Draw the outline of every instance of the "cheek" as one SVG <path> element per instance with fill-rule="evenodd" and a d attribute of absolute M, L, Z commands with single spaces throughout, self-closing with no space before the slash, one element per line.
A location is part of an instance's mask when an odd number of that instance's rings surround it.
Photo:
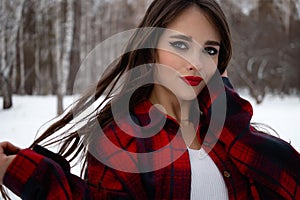
<path fill-rule="evenodd" d="M 203 66 L 203 70 L 204 74 L 205 74 L 203 78 L 204 78 L 205 82 L 208 82 L 217 70 L 218 58 L 214 59 L 207 59 Z"/>
<path fill-rule="evenodd" d="M 177 74 L 177 73 L 175 69 L 166 65 L 167 64 L 156 64 L 154 70 L 154 79 L 155 81 L 164 85 L 167 87 L 169 87 L 173 82 L 173 85 L 175 80 L 176 82 Z"/>
<path fill-rule="evenodd" d="M 181 68 L 179 67 L 182 66 L 182 60 L 179 56 L 172 53 L 168 51 L 160 50 L 159 49 L 157 54 L 158 60 L 157 58 L 158 63 L 166 66 L 172 68 L 177 71 Z"/>

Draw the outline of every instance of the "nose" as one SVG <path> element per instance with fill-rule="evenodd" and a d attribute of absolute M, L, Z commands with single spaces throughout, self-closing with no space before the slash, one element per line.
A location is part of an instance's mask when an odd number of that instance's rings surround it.
<path fill-rule="evenodd" d="M 199 60 L 201 59 L 196 60 L 198 61 L 194 60 L 188 63 L 187 68 L 187 70 L 192 71 L 198 71 L 203 67 L 203 63 Z"/>

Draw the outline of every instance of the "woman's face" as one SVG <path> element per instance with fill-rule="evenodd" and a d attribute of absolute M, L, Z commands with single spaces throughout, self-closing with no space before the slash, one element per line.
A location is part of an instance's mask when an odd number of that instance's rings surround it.
<path fill-rule="evenodd" d="M 169 24 L 164 32 L 159 39 L 157 49 L 157 64 L 154 71 L 154 79 L 157 84 L 154 88 L 153 92 L 162 92 L 166 95 L 176 95 L 178 100 L 192 100 L 198 95 L 210 79 L 217 69 L 220 46 L 220 35 L 216 29 L 199 8 L 192 6 L 184 11 Z"/>

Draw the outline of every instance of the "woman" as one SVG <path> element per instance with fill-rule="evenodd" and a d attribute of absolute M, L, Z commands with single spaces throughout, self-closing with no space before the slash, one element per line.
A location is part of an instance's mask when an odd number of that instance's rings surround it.
<path fill-rule="evenodd" d="M 60 120 L 54 124 L 39 138 L 35 141 L 30 149 L 21 150 L 9 143 L 0 143 L 0 180 L 15 193 L 25 199 L 193 199 L 300 199 L 300 155 L 286 142 L 255 130 L 250 124 L 252 113 L 251 105 L 236 94 L 226 76 L 226 68 L 230 60 L 232 51 L 228 26 L 224 15 L 217 3 L 212 0 L 155 0 L 148 9 L 139 27 L 158 27 L 137 30 L 129 42 L 126 52 L 107 74 L 98 82 L 96 91 L 81 98 L 77 105 Z M 103 94 L 108 94 L 104 102 L 108 102 L 102 109 L 96 108 L 96 116 L 90 116 L 86 125 L 73 133 L 69 131 L 47 142 L 62 143 L 59 154 L 55 154 L 37 145 L 62 129 L 73 120 L 73 114 L 84 110 Z M 87 164 L 83 180 L 71 174 L 69 164 L 64 158 L 74 159 L 80 153 L 84 153 Z M 216 83 L 223 74 L 223 87 Z M 124 85 L 119 93 L 117 87 L 125 79 Z M 129 112 L 122 110 L 129 101 Z"/>

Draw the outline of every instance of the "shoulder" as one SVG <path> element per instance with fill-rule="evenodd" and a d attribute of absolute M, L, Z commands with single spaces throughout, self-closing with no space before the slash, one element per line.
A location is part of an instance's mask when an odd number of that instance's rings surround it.
<path fill-rule="evenodd" d="M 118 146 L 125 149 L 134 139 L 138 135 L 138 131 L 136 123 L 132 120 L 131 116 L 123 116 L 120 118 L 116 118 L 104 127 L 103 128 L 100 132 L 103 132 L 103 136 L 107 137 L 109 140 Z"/>
<path fill-rule="evenodd" d="M 297 192 L 294 191 L 300 191 L 300 186 L 299 188 L 300 180 L 300 170 L 299 172 L 300 164 L 300 155 L 290 144 L 283 140 L 274 136 L 262 133 L 255 133 L 259 135 L 258 144 L 253 147 L 257 151 L 256 161 L 254 160 L 253 162 L 260 162 L 260 164 L 257 164 L 255 169 L 259 171 L 259 177 L 255 176 L 257 181 L 258 179 L 261 184 L 261 187 L 274 184 L 274 182 L 280 183 L 274 191 L 287 199 L 295 196 Z M 272 179 L 272 183 L 268 182 Z"/>
<path fill-rule="evenodd" d="M 99 126 L 101 124 L 95 125 L 94 130 L 88 136 L 85 141 L 89 151 L 92 155 L 96 157 L 100 156 L 101 158 L 105 157 L 109 157 L 118 155 L 128 151 L 133 152 L 137 152 L 136 139 L 135 135 L 137 131 L 132 125 L 132 120 L 130 121 L 129 117 L 124 117 L 115 119 L 110 122 L 103 127 Z"/>
<path fill-rule="evenodd" d="M 282 139 L 266 133 L 262 133 L 257 131 L 252 130 L 251 133 L 255 135 L 257 139 L 257 145 L 255 145 L 255 147 L 258 151 L 267 155 L 271 159 L 276 160 L 290 167 L 297 166 L 298 170 L 300 167 L 300 154 L 288 143 Z M 299 172 L 299 178 L 300 176 L 300 170 Z"/>

